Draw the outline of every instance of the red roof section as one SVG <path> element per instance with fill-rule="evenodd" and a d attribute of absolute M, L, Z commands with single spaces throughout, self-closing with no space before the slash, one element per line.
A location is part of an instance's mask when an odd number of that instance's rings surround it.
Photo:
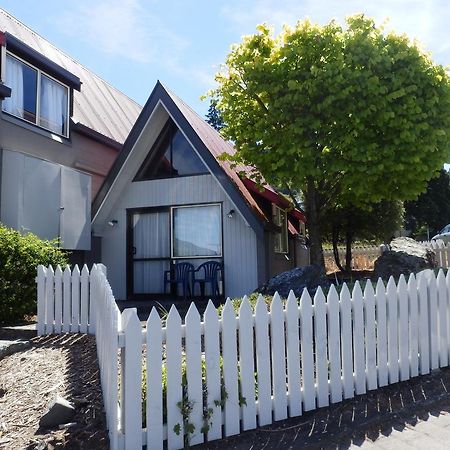
<path fill-rule="evenodd" d="M 236 152 L 234 146 L 223 138 L 218 131 L 212 127 L 182 100 L 168 89 L 164 87 L 171 98 L 202 141 L 227 175 L 233 182 L 244 197 L 247 202 L 258 215 L 266 221 L 269 221 L 251 193 L 252 191 L 264 196 L 273 203 L 283 207 L 288 207 L 290 204 L 287 199 L 280 195 L 270 186 L 266 184 L 262 193 L 257 184 L 248 178 L 241 178 L 238 172 L 251 173 L 252 167 L 240 166 L 235 169 L 231 168 L 231 164 L 227 161 L 223 161 L 219 158 L 222 154 L 227 153 L 232 155 Z M 294 217 L 304 222 L 305 220 L 303 213 L 297 210 L 293 210 L 289 214 L 295 213 Z"/>

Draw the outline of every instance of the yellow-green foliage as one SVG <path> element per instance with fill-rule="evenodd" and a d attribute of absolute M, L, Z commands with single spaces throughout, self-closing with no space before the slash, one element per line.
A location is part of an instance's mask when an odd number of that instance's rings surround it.
<path fill-rule="evenodd" d="M 65 252 L 58 248 L 56 241 L 45 241 L 32 234 L 23 235 L 0 224 L 0 323 L 9 323 L 20 320 L 26 315 L 34 314 L 36 310 L 36 282 L 37 268 L 38 264 L 49 265 L 67 265 L 67 256 Z"/>
<path fill-rule="evenodd" d="M 217 75 L 218 88 L 212 93 L 225 124 L 220 132 L 234 143 L 238 152 L 232 159 L 235 163 L 253 166 L 273 185 L 301 190 L 308 201 L 312 187 L 319 192 L 316 208 L 331 203 L 338 205 L 362 205 L 381 201 L 414 199 L 426 186 L 426 182 L 448 159 L 450 152 L 450 79 L 444 67 L 436 64 L 405 36 L 387 33 L 368 18 L 359 15 L 348 18 L 345 28 L 333 21 L 323 27 L 303 20 L 293 28 L 287 28 L 277 37 L 267 25 L 259 26 L 256 34 L 244 37 L 241 43 L 233 47 L 227 58 L 224 71 Z"/>

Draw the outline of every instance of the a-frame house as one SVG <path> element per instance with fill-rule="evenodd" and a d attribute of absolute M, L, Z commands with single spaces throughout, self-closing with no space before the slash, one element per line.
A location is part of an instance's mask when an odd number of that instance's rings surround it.
<path fill-rule="evenodd" d="M 301 264 L 301 235 L 304 230 L 304 217 L 301 211 L 292 209 L 287 199 L 268 186 L 262 190 L 218 158 L 223 152 L 234 153 L 234 147 L 180 99 L 158 82 L 155 87 L 93 203 L 93 235 L 101 249 L 101 260 L 108 268 L 108 277 L 117 299 L 160 299 L 170 288 L 164 282 L 165 272 L 171 270 L 176 263 L 188 261 L 196 267 L 206 261 L 217 261 L 223 265 L 220 283 L 221 295 L 233 297 L 250 293 L 272 275 Z M 198 289 L 192 295 L 199 295 Z"/>

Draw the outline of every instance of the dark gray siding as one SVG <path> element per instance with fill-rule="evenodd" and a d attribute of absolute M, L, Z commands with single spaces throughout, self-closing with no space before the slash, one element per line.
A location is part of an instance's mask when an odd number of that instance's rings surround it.
<path fill-rule="evenodd" d="M 232 297 L 240 296 L 252 292 L 258 285 L 258 274 L 257 239 L 254 231 L 243 219 L 216 180 L 210 175 L 137 182 L 129 182 L 123 190 L 117 203 L 113 208 L 108 219 L 100 226 L 94 224 L 94 233 L 102 237 L 102 262 L 108 267 L 108 277 L 116 297 L 123 300 L 126 296 L 126 209 L 133 208 L 177 205 L 216 202 L 222 202 L 223 220 L 224 261 L 225 283 L 226 295 Z M 118 221 L 117 225 L 113 227 L 107 227 L 106 222 L 114 219 Z M 228 218 L 227 214 L 233 208 L 236 212 L 232 218 Z"/>

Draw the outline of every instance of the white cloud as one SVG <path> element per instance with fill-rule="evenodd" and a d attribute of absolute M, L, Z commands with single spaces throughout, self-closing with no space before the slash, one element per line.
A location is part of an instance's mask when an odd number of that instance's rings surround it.
<path fill-rule="evenodd" d="M 361 12 L 376 19 L 377 23 L 382 23 L 386 18 L 390 18 L 389 27 L 400 33 L 405 33 L 411 38 L 417 38 L 427 50 L 432 51 L 436 61 L 442 64 L 450 64 L 450 41 L 449 36 L 450 10 L 446 0 L 312 0 L 228 0 L 227 4 L 222 7 L 221 12 L 223 16 L 235 30 L 243 34 L 253 33 L 257 24 L 264 22 L 275 26 L 276 31 L 280 31 L 283 24 L 294 24 L 298 21 L 307 17 L 315 22 L 325 23 L 336 17 L 341 24 L 346 16 Z"/>
<path fill-rule="evenodd" d="M 189 45 L 189 41 L 169 29 L 164 23 L 163 19 L 152 14 L 151 3 L 147 1 L 147 6 L 143 7 L 140 0 L 103 0 L 96 2 L 85 0 L 80 0 L 74 9 L 66 11 L 55 21 L 63 32 L 76 37 L 90 43 L 99 50 L 106 53 L 119 56 L 136 62 L 147 63 L 162 62 L 165 54 L 168 58 L 176 59 Z"/>

